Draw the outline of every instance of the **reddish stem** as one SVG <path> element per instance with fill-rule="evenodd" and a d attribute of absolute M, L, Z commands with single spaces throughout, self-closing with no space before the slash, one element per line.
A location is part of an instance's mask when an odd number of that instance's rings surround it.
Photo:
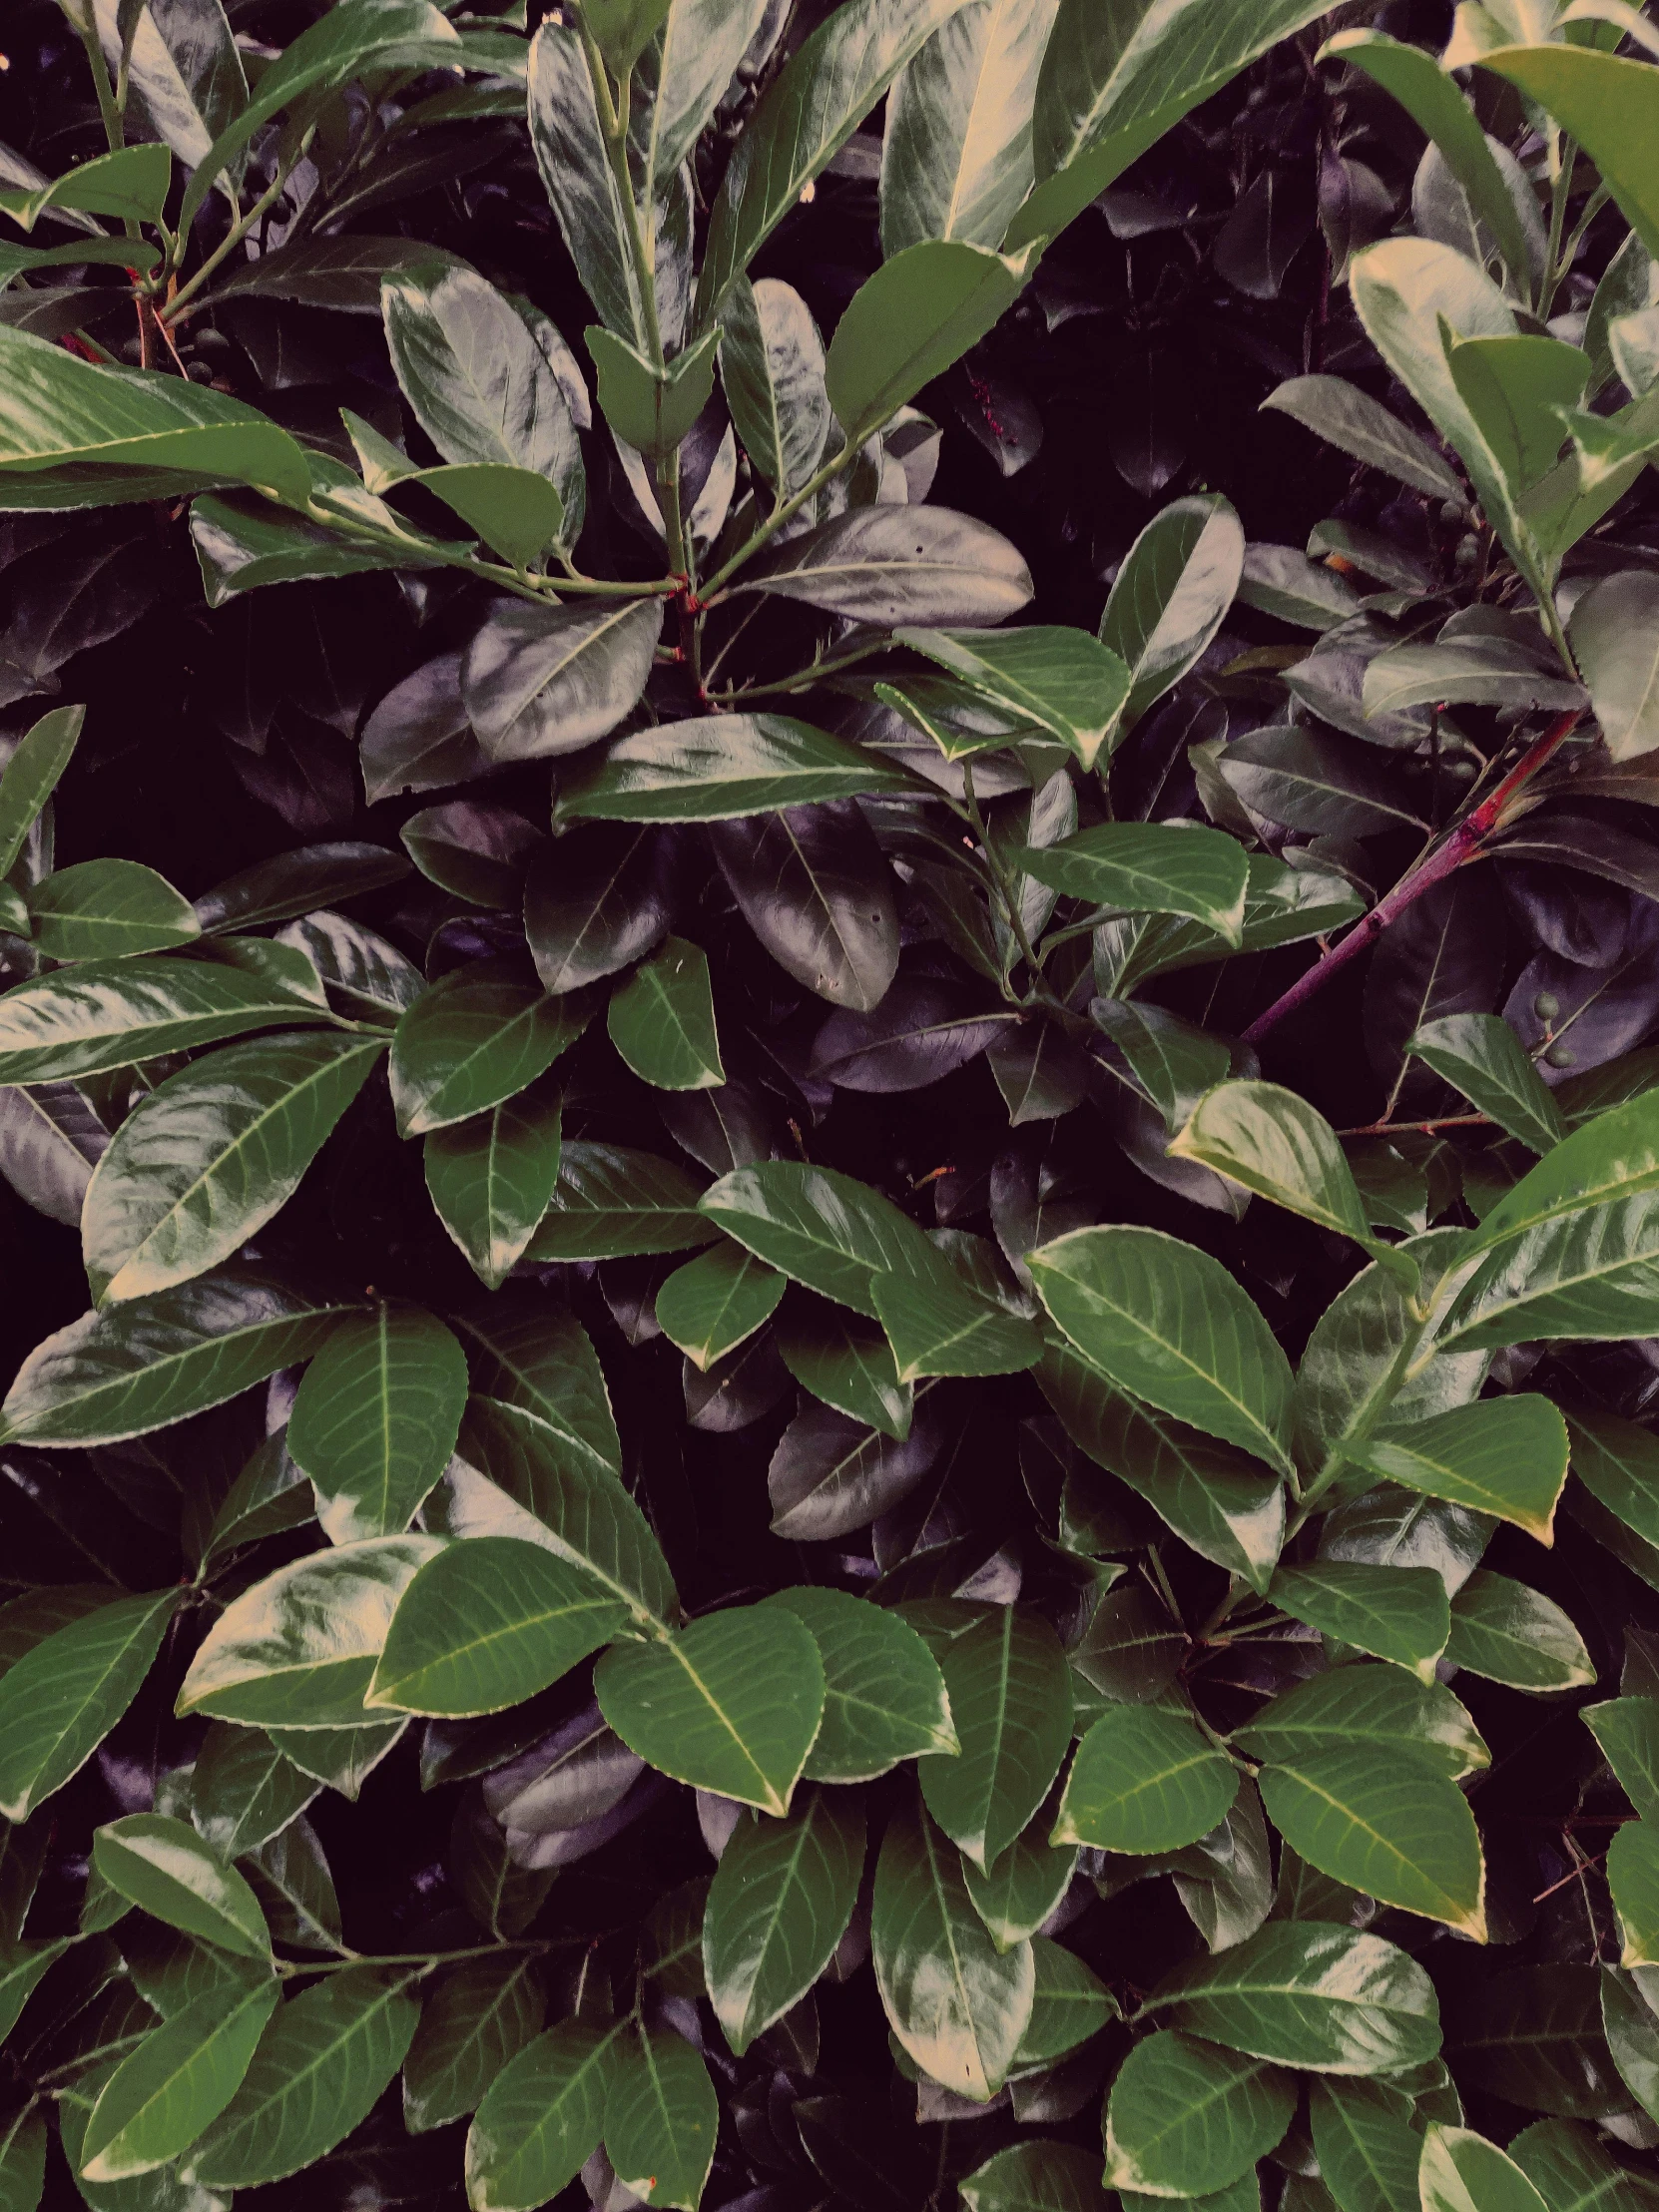
<path fill-rule="evenodd" d="M 1580 709 L 1559 715 L 1484 800 L 1453 826 L 1445 837 L 1334 946 L 1244 1031 L 1244 1040 L 1254 1043 L 1314 997 L 1344 967 L 1376 941 L 1394 919 L 1433 885 L 1446 879 L 1459 867 L 1479 857 L 1485 840 L 1497 824 L 1507 803 L 1551 758 L 1579 723 Z"/>

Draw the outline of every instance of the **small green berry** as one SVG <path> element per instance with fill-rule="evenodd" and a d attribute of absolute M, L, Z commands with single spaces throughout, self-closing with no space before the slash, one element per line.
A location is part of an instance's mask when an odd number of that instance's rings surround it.
<path fill-rule="evenodd" d="M 1536 1017 L 1543 1021 L 1551 1021 L 1560 1013 L 1560 1002 L 1555 993 L 1544 991 L 1537 994 L 1533 1002 L 1533 1010 Z"/>
<path fill-rule="evenodd" d="M 1569 1068 L 1576 1064 L 1576 1054 L 1568 1045 L 1557 1043 L 1549 1047 L 1544 1056 L 1548 1065 L 1560 1069 Z"/>

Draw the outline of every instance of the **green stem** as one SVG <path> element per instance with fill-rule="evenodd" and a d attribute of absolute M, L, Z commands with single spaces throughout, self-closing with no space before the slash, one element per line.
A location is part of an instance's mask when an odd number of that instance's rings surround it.
<path fill-rule="evenodd" d="M 855 459 L 858 448 L 848 439 L 837 452 L 807 480 L 800 490 L 777 506 L 747 542 L 706 582 L 701 595 L 701 604 L 710 605 L 731 576 L 758 552 L 782 526 L 838 473 Z"/>
<path fill-rule="evenodd" d="M 92 21 L 80 34 L 88 59 L 109 150 L 118 153 L 125 145 L 124 121 L 109 74 L 96 22 Z M 137 223 L 129 217 L 125 222 L 128 237 L 139 236 Z"/>
<path fill-rule="evenodd" d="M 277 1961 L 277 1972 L 289 1978 L 342 1970 L 352 1966 L 411 1966 L 424 1969 L 478 1958 L 499 1956 L 503 1951 L 530 1949 L 539 1950 L 549 1947 L 543 1939 L 523 1938 L 457 1950 L 392 1954 L 368 1954 L 342 1949 L 340 1955 L 330 1959 Z"/>
<path fill-rule="evenodd" d="M 210 254 L 196 273 L 158 312 L 158 318 L 170 324 L 177 320 L 191 299 L 214 273 L 247 237 L 279 196 L 290 172 L 281 168 L 267 191 L 232 228 L 220 245 Z M 301 159 L 312 134 L 307 133 L 298 151 Z M 182 237 L 177 243 L 177 250 L 182 256 L 186 242 Z"/>
<path fill-rule="evenodd" d="M 883 639 L 863 644 L 845 654 L 820 661 L 788 678 L 770 684 L 735 687 L 719 695 L 723 703 L 774 696 L 787 696 L 812 687 L 826 678 L 891 648 L 891 640 Z"/>

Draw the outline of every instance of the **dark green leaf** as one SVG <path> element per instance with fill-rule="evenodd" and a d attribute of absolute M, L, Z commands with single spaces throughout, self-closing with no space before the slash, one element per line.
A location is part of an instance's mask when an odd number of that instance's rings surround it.
<path fill-rule="evenodd" d="M 872 1779 L 906 1758 L 958 1751 L 959 1745 L 940 1668 L 920 1638 L 902 1619 L 880 1607 L 833 1589 L 805 1586 L 774 1593 L 765 1603 L 788 1610 L 806 1623 L 820 1649 L 827 1682 L 824 1718 L 803 1772 L 813 1781 L 844 1783 Z"/>
<path fill-rule="evenodd" d="M 467 1393 L 465 1355 L 444 1325 L 418 1307 L 381 1304 L 369 1313 L 350 1316 L 338 1323 L 307 1368 L 294 1400 L 287 1430 L 287 1449 L 314 1484 L 322 1528 L 334 1543 L 401 1533 L 451 1457 Z"/>
<path fill-rule="evenodd" d="M 659 1327 L 701 1373 L 753 1335 L 770 1317 L 783 1297 L 785 1278 L 731 1242 L 723 1241 L 671 1274 L 657 1294 L 656 1313 Z"/>
<path fill-rule="evenodd" d="M 712 2165 L 719 2122 L 719 2102 L 704 2060 L 693 2046 L 672 2031 L 639 2027 L 635 2035 L 620 2042 L 606 2096 L 604 2130 L 605 2151 L 623 2186 L 656 2203 L 696 2212 Z"/>
<path fill-rule="evenodd" d="M 9 877 L 31 831 L 72 758 L 83 726 L 85 708 L 77 706 L 54 709 L 35 722 L 16 744 L 0 775 L 0 877 Z"/>
<path fill-rule="evenodd" d="M 581 750 L 614 729 L 640 698 L 650 673 L 661 622 L 661 602 L 648 596 L 609 604 L 541 607 L 513 598 L 499 598 L 463 656 L 460 690 L 472 728 L 490 761 L 499 763 L 551 757 Z"/>
<path fill-rule="evenodd" d="M 80 2148 L 81 2168 L 94 2183 L 120 2181 L 152 2171 L 188 2148 L 223 2111 L 241 2085 L 279 1995 L 279 1984 L 270 1976 L 255 1986 L 211 1991 L 166 2021 L 120 2064 L 99 2093 Z"/>
<path fill-rule="evenodd" d="M 1221 831 L 1194 825 L 1110 823 L 1082 831 L 1047 849 L 1028 848 L 1019 856 L 1026 871 L 1062 890 L 1119 911 L 1190 916 L 1234 946 L 1240 945 L 1246 909 L 1247 866 L 1243 847 Z"/>
<path fill-rule="evenodd" d="M 721 376 L 735 426 L 754 467 L 780 497 L 788 497 L 805 484 L 822 458 L 832 418 L 825 385 L 825 352 L 811 314 L 797 290 L 777 278 L 763 277 L 753 285 L 741 278 L 735 282 L 722 312 Z"/>
<path fill-rule="evenodd" d="M 923 1801 L 932 1817 L 982 1875 L 1010 1847 L 1045 1798 L 1071 1742 L 1071 1692 L 1064 1654 L 1049 1623 L 1009 1604 L 951 1643 L 942 1663 L 952 1722 L 961 1747 L 959 1758 L 930 1760 L 920 1771 Z"/>
<path fill-rule="evenodd" d="M 294 1022 L 309 1011 L 287 992 L 234 968 L 199 960 L 163 957 L 76 964 L 71 970 L 42 975 L 6 993 L 0 1004 L 0 1082 L 23 1083 L 82 1077 L 210 1043 L 251 1030 Z"/>
<path fill-rule="evenodd" d="M 911 780 L 888 762 L 813 726 L 781 715 L 704 716 L 627 734 L 610 745 L 604 760 L 560 789 L 560 817 L 642 822 L 723 821 L 863 794 L 909 792 Z"/>
<path fill-rule="evenodd" d="M 78 1771 L 133 1701 L 157 1653 L 179 1598 L 170 1590 L 111 1602 L 49 1634 L 8 1668 L 0 1684 L 0 1814 L 19 1823 Z"/>
<path fill-rule="evenodd" d="M 546 2007 L 541 1960 L 533 1953 L 506 1950 L 448 1967 L 436 1980 L 423 2005 L 421 2019 L 403 2066 L 404 2123 L 411 2133 L 437 2127 L 474 2111 L 510 2062 L 539 2034 Z"/>
<path fill-rule="evenodd" d="M 842 800 L 785 809 L 750 820 L 725 823 L 711 830 L 717 861 L 746 921 L 770 954 L 796 979 L 830 1002 L 865 1012 L 879 1005 L 893 979 L 900 949 L 893 878 L 868 824 L 853 802 Z"/>
<path fill-rule="evenodd" d="M 1553 1403 L 1537 1393 L 1524 1393 L 1458 1407 L 1406 1427 L 1392 1428 L 1354 1453 L 1357 1463 L 1395 1483 L 1506 1519 L 1546 1544 L 1552 1540 L 1554 1510 L 1567 1474 L 1566 1427 Z"/>
<path fill-rule="evenodd" d="M 425 1181 L 441 1222 L 480 1280 L 492 1291 L 497 1290 L 523 1255 L 551 1200 L 561 1157 L 561 1117 L 558 1099 L 536 1092 L 521 1092 L 483 1114 L 429 1133 L 423 1147 Z"/>
<path fill-rule="evenodd" d="M 599 1259 L 685 1250 L 712 1242 L 716 1233 L 700 1209 L 701 1187 L 677 1164 L 628 1147 L 589 1141 L 565 1142 L 552 1201 L 530 1242 L 527 1258 L 539 1262 Z"/>
<path fill-rule="evenodd" d="M 1372 1746 L 1352 1745 L 1293 1755 L 1290 1760 L 1266 1768 L 1260 1778 L 1264 1804 L 1286 1840 L 1309 1864 L 1355 1890 L 1485 1938 L 1484 1870 L 1474 1822 L 1456 1785 L 1427 1760 L 1406 1749 L 1382 1754 Z"/>
<path fill-rule="evenodd" d="M 467 964 L 450 972 L 416 999 L 399 1021 L 393 1040 L 388 1071 L 401 1134 L 421 1134 L 469 1119 L 526 1089 L 582 1033 L 593 1009 L 580 998 L 547 996 L 516 955 Z"/>
<path fill-rule="evenodd" d="M 907 623 L 934 626 L 998 623 L 1027 604 L 1034 591 L 1025 561 L 1007 539 L 977 520 L 943 508 L 878 506 L 849 511 L 759 557 L 730 588 L 734 592 L 764 591 L 870 624 L 891 627 Z M 959 5 L 961 0 L 930 0 L 934 8 Z M 910 0 L 918 8 L 928 0 Z"/>
<path fill-rule="evenodd" d="M 99 1829 L 94 1836 L 93 1863 L 99 1875 L 128 1900 L 156 1918 L 225 1949 L 261 1960 L 271 1957 L 271 1938 L 257 1900 L 242 1877 L 219 1858 L 187 1823 L 156 1813 L 131 1815 Z"/>
<path fill-rule="evenodd" d="M 1449 1617 L 1445 1585 L 1431 1569 L 1340 1560 L 1279 1568 L 1270 1587 L 1270 1599 L 1289 1613 L 1333 1637 L 1410 1670 L 1425 1684 L 1433 1679 L 1435 1661 L 1446 1646 Z"/>
<path fill-rule="evenodd" d="M 487 2089 L 469 2131 L 465 2151 L 468 2200 L 477 2212 L 534 2212 L 573 2179 L 599 2141 L 604 2126 L 608 2095 L 619 2070 L 618 2049 L 622 2026 L 600 2027 L 573 2017 L 540 2034 L 512 2059 Z"/>
<path fill-rule="evenodd" d="M 1137 536 L 1114 581 L 1100 624 L 1100 639 L 1128 666 L 1132 684 L 1121 719 L 1126 732 L 1201 658 L 1220 628 L 1239 586 L 1245 550 L 1244 533 L 1232 505 L 1219 493 L 1182 498 L 1165 507 Z"/>
<path fill-rule="evenodd" d="M 1597 1679 L 1585 1644 L 1568 1616 L 1556 1603 L 1522 1583 L 1486 1569 L 1477 1569 L 1454 1595 L 1445 1657 L 1469 1672 L 1525 1689 L 1550 1690 L 1580 1687 Z"/>
<path fill-rule="evenodd" d="M 1274 1765 L 1292 1764 L 1325 1751 L 1370 1744 L 1378 1751 L 1408 1751 L 1456 1779 L 1490 1765 L 1490 1755 L 1467 1712 L 1441 1684 L 1416 1682 L 1398 1667 L 1344 1665 L 1331 1668 L 1279 1693 L 1233 1738 L 1250 1756 Z"/>
<path fill-rule="evenodd" d="M 1173 2030 L 1162 2030 L 1135 2045 L 1115 2078 L 1105 2113 L 1106 2181 L 1113 2185 L 1158 2195 L 1207 2195 L 1232 2185 L 1283 2138 L 1295 2107 L 1295 2084 L 1276 2068 Z"/>
<path fill-rule="evenodd" d="M 813 1986 L 830 1962 L 850 1918 L 864 1866 L 864 1826 L 861 1806 L 836 1792 L 814 1789 L 785 1822 L 753 1816 L 740 1820 L 723 1854 L 710 1891 L 703 1927 L 704 1967 L 711 2000 L 731 2048 L 739 2056 Z"/>
<path fill-rule="evenodd" d="M 1188 1718 L 1150 1705 L 1126 1705 L 1108 1710 L 1085 1732 L 1070 1771 L 1051 1842 L 1076 1844 L 1147 1856 L 1177 1849 L 1212 1831 L 1224 1817 L 1238 1792 L 1238 1772 Z"/>
<path fill-rule="evenodd" d="M 606 1028 L 621 1057 L 642 1080 L 669 1091 L 716 1087 L 726 1081 L 716 1024 L 707 955 L 696 945 L 672 935 L 610 997 Z"/>

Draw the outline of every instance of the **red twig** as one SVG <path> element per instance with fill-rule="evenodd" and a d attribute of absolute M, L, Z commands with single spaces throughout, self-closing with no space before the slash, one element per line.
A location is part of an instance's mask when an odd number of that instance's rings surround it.
<path fill-rule="evenodd" d="M 1580 709 L 1561 714 L 1484 799 L 1340 941 L 1329 950 L 1244 1031 L 1245 1040 L 1254 1043 L 1314 997 L 1345 966 L 1368 948 L 1410 904 L 1465 863 L 1478 858 L 1485 839 L 1497 824 L 1507 803 L 1550 759 L 1578 724 Z"/>

